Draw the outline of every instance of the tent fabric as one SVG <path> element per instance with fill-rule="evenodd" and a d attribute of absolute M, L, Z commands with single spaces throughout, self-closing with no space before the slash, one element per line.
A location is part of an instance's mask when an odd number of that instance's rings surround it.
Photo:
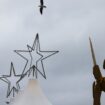
<path fill-rule="evenodd" d="M 16 96 L 14 100 L 15 100 L 12 105 L 52 105 L 44 94 L 41 88 L 40 87 L 40 86 L 37 80 L 36 80 L 30 79 L 32 80 L 29 80 L 28 86 L 26 88 L 22 93 Z"/>

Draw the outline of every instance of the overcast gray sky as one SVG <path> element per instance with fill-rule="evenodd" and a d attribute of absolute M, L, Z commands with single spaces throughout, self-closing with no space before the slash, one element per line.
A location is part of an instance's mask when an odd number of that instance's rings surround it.
<path fill-rule="evenodd" d="M 40 84 L 43 90 L 53 105 L 88 105 L 92 104 L 92 91 L 91 87 L 94 80 L 92 73 L 92 65 L 93 67 L 91 56 L 89 45 L 89 40 L 87 39 L 91 36 L 96 54 L 97 61 L 104 75 L 105 71 L 102 68 L 103 61 L 105 57 L 105 50 L 104 46 L 105 40 L 105 0 L 44 0 L 47 7 L 44 11 L 44 13 L 41 17 L 38 6 L 39 4 L 39 0 L 0 0 L 0 75 L 7 74 L 9 73 L 10 65 L 11 61 L 13 61 L 17 73 L 21 73 L 24 66 L 24 60 L 13 52 L 13 50 L 21 49 L 19 50 L 27 49 L 26 44 L 32 45 L 36 34 L 39 33 L 41 48 L 43 50 L 59 50 L 59 53 L 45 60 L 44 63 L 47 76 L 47 80 L 40 79 Z M 1 81 L 0 84 L 0 105 L 5 105 L 4 102 L 6 93 L 7 85 Z M 105 103 L 105 96 L 103 93 L 102 98 L 102 105 Z"/>

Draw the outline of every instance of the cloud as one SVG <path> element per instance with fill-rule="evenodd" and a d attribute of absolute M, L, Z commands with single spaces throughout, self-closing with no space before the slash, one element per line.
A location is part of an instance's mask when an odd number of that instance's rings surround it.
<path fill-rule="evenodd" d="M 104 32 L 105 24 L 105 1 L 103 0 L 64 0 L 55 0 L 51 1 L 45 0 L 45 4 L 48 7 L 44 11 L 44 15 L 42 16 L 40 15 L 38 6 L 40 1 L 34 0 L 6 0 L 1 0 L 0 3 L 0 47 L 1 51 L 0 58 L 1 58 L 0 63 L 0 75 L 9 73 L 10 63 L 13 60 L 15 67 L 17 73 L 21 73 L 25 62 L 14 53 L 13 50 L 19 50 L 26 49 L 26 44 L 32 45 L 36 33 L 38 32 L 40 36 L 41 50 L 59 50 L 60 53 L 44 61 L 45 68 L 47 76 L 47 81 L 40 79 L 43 89 L 45 93 L 55 105 L 63 104 L 66 105 L 72 104 L 73 105 L 79 104 L 81 105 L 92 104 L 92 94 L 91 89 L 92 83 L 94 79 L 92 73 L 92 62 L 90 50 L 89 45 L 88 37 L 91 36 L 96 54 L 97 61 L 102 70 L 102 65 L 105 54 L 104 46 L 105 38 L 105 30 Z M 105 103 L 103 98 L 104 94 L 102 96 L 102 104 Z M 103 70 L 101 71 L 105 74 Z"/>

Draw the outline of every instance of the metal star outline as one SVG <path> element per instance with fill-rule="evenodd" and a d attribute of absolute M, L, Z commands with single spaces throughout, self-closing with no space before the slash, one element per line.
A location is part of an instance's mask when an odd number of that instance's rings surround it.
<path fill-rule="evenodd" d="M 4 75 L 1 77 L 0 78 L 1 80 L 8 84 L 7 95 L 7 99 L 11 94 L 13 91 L 13 97 L 14 97 L 16 92 L 17 94 L 20 88 L 19 82 L 21 81 L 24 76 L 20 75 L 16 75 L 13 63 L 11 61 L 10 74 L 8 75 Z M 13 76 L 18 78 L 15 85 L 13 84 L 11 83 L 13 82 L 8 79 Z"/>
<path fill-rule="evenodd" d="M 30 73 L 33 71 L 33 77 L 35 75 L 37 79 L 37 74 L 38 76 L 37 72 L 39 72 L 46 80 L 46 76 L 44 68 L 43 61 L 44 60 L 53 55 L 59 52 L 60 51 L 42 51 L 40 48 L 39 36 L 38 33 L 37 33 L 32 47 L 28 45 L 27 46 L 28 50 L 15 50 L 15 52 L 25 60 L 26 60 L 26 63 L 22 73 L 24 74 L 24 72 L 27 66 L 27 64 L 30 63 L 30 67 L 29 68 L 26 72 L 27 73 L 29 73 L 28 77 L 29 75 L 30 77 Z M 37 60 L 36 61 L 35 63 L 37 64 L 32 65 L 33 61 L 33 57 L 32 53 L 33 51 L 37 51 L 34 53 L 36 53 L 41 57 Z M 27 53 L 29 53 L 31 58 L 31 61 L 29 62 L 29 59 L 24 56 L 23 55 L 22 53 L 21 55 L 22 52 Z M 37 67 L 39 62 L 41 62 L 42 69 L 43 73 L 40 71 L 38 67 Z"/>

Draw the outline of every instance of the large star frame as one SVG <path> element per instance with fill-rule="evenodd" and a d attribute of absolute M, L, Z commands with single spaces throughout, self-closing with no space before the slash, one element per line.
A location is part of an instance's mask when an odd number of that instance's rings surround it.
<path fill-rule="evenodd" d="M 15 52 L 25 60 L 26 60 L 26 63 L 24 68 L 22 72 L 22 74 L 28 74 L 29 77 L 31 73 L 33 70 L 33 78 L 35 75 L 37 80 L 38 76 L 37 72 L 39 72 L 39 74 L 41 74 L 46 80 L 46 76 L 44 68 L 43 61 L 44 60 L 53 55 L 59 52 L 60 51 L 42 51 L 40 48 L 39 36 L 38 33 L 37 33 L 32 47 L 28 45 L 27 44 L 27 49 L 29 50 L 15 50 Z M 40 58 L 36 60 L 36 63 L 35 61 L 33 65 L 33 63 L 34 59 L 33 61 L 33 55 L 31 54 L 35 51 L 36 54 L 40 56 Z M 30 62 L 29 61 L 29 57 L 28 59 L 26 56 L 25 57 L 23 53 L 29 53 L 31 59 Z M 39 62 L 41 62 L 42 70 L 42 72 L 39 70 L 38 65 Z M 28 64 L 29 63 L 30 65 L 31 66 L 27 68 L 29 68 L 25 73 L 26 68 Z"/>

